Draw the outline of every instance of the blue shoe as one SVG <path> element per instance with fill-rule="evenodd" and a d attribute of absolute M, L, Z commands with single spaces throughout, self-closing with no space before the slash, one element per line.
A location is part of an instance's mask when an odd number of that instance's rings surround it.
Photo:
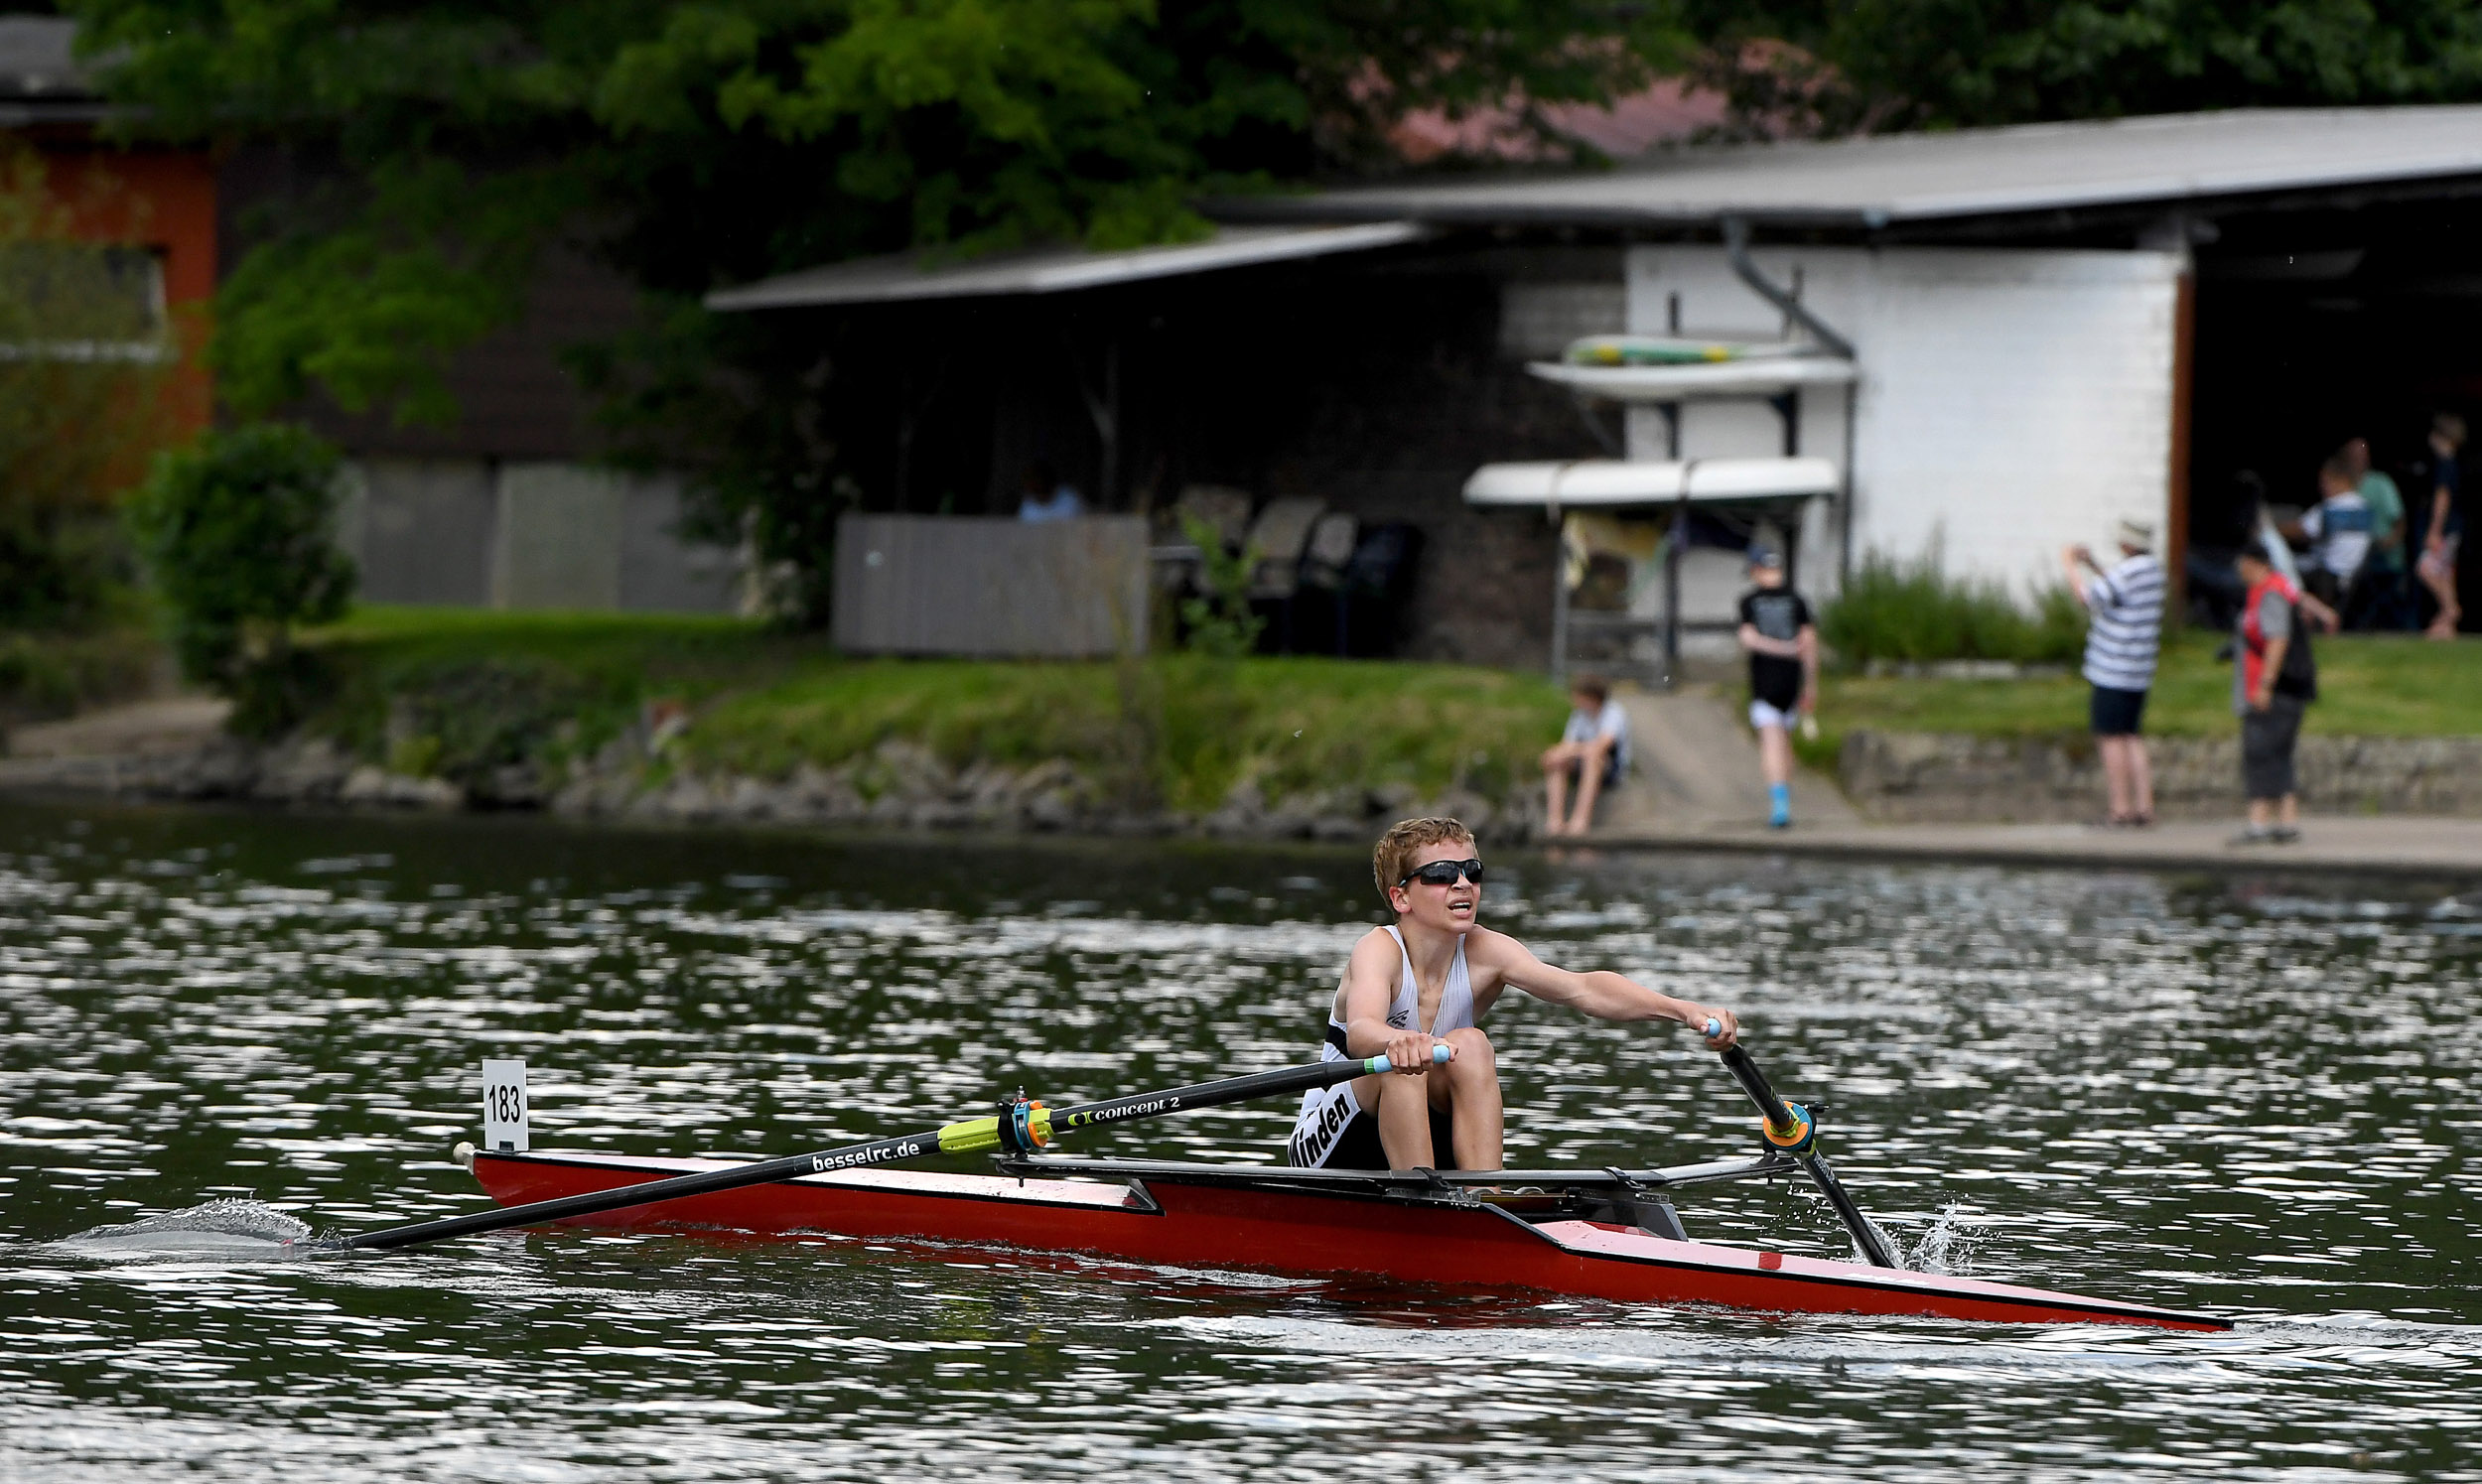
<path fill-rule="evenodd" d="M 1770 828 L 1780 830 L 1789 828 L 1792 821 L 1788 808 L 1779 805 L 1771 812 L 1767 822 Z"/>
<path fill-rule="evenodd" d="M 1768 826 L 1774 829 L 1788 828 L 1791 822 L 1789 806 L 1789 785 L 1777 784 L 1769 788 L 1771 805 Z"/>

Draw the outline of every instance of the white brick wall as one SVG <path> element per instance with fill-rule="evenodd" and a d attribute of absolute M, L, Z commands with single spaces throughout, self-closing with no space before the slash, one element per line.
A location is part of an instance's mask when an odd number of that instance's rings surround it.
<path fill-rule="evenodd" d="M 1754 257 L 1777 283 L 1799 282 L 1803 301 L 1858 346 L 1861 371 L 1854 455 L 1854 556 L 1875 549 L 1911 556 L 1939 539 L 1950 571 L 2005 579 L 2022 594 L 2049 580 L 2062 544 L 2101 544 L 2124 514 L 2164 526 L 2167 514 L 2177 254 L 2148 252 L 1937 249 L 1760 248 Z M 1683 333 L 1779 337 L 1781 316 L 1733 277 L 1720 247 L 1635 247 L 1628 256 L 1629 329 L 1661 334 L 1677 293 Z M 1759 406 L 1693 405 L 1684 417 L 1683 454 L 1692 457 L 1778 452 L 1774 419 Z M 1801 452 L 1844 460 L 1842 391 L 1805 393 Z M 1841 532 L 1815 519 L 1802 536 L 1803 587 L 1818 597 L 1832 592 Z M 1648 411 L 1631 419 L 1631 457 L 1663 458 L 1660 418 Z"/>

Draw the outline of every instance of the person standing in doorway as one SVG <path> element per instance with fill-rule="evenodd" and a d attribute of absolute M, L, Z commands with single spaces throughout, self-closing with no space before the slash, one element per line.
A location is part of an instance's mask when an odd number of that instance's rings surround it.
<path fill-rule="evenodd" d="M 2106 777 L 2109 827 L 2145 827 L 2155 822 L 2150 767 L 2141 732 L 2142 717 L 2156 664 L 2166 586 L 2164 568 L 2151 552 L 2152 526 L 2124 518 L 2115 532 L 2120 558 L 2107 569 L 2085 545 L 2068 548 L 2062 557 L 2070 590 L 2078 595 L 2091 614 L 2082 670 L 2090 685 L 2090 723 Z"/>
<path fill-rule="evenodd" d="M 1597 676 L 1581 675 L 1572 686 L 1573 709 L 1561 740 L 1541 755 L 1547 790 L 1547 835 L 1582 837 L 1588 833 L 1596 801 L 1604 788 L 1617 782 L 1629 763 L 1629 735 L 1626 711 L 1610 697 L 1608 685 Z M 1574 812 L 1565 807 L 1570 789 L 1575 791 Z"/>
<path fill-rule="evenodd" d="M 2345 607 L 2348 593 L 2360 575 L 2372 545 L 2373 515 L 2358 486 L 2358 474 L 2341 455 L 2324 463 L 2319 472 L 2320 501 L 2282 532 L 2311 543 L 2301 572 L 2304 585 L 2324 603 L 2338 609 Z"/>
<path fill-rule="evenodd" d="M 1813 612 L 1803 598 L 1788 587 L 1781 560 L 1769 547 L 1752 546 L 1748 554 L 1748 574 L 1753 586 L 1739 601 L 1738 642 L 1749 655 L 1751 698 L 1749 720 L 1758 738 L 1769 798 L 1768 826 L 1782 830 L 1791 824 L 1790 785 L 1794 762 L 1789 730 L 1796 716 L 1813 715 L 1816 705 L 1819 647 Z"/>
<path fill-rule="evenodd" d="M 2388 630 L 2411 627 L 2413 622 L 2405 590 L 2407 510 L 2401 490 L 2391 475 L 2374 467 L 2367 439 L 2357 437 L 2348 441 L 2337 454 L 2354 475 L 2357 488 L 2371 514 L 2371 546 L 2350 606 L 2343 611 L 2349 626 Z"/>
<path fill-rule="evenodd" d="M 2337 615 L 2314 596 L 2303 593 L 2274 568 L 2267 545 L 2257 537 L 2243 545 L 2235 564 L 2247 591 L 2236 625 L 2233 709 L 2240 720 L 2242 767 L 2248 814 L 2247 827 L 2231 844 L 2290 843 L 2298 838 L 2298 808 L 2294 753 L 2305 708 L 2316 696 L 2315 666 L 2308 651 L 2307 619 L 2333 630 Z"/>
<path fill-rule="evenodd" d="M 2432 639 L 2453 639 L 2462 613 L 2457 597 L 2457 562 L 2464 522 L 2458 455 L 2467 434 L 2463 418 L 2443 412 L 2435 417 L 2428 442 L 2433 456 L 2421 525 L 2425 535 L 2415 574 L 2438 602 L 2438 613 L 2425 632 Z"/>

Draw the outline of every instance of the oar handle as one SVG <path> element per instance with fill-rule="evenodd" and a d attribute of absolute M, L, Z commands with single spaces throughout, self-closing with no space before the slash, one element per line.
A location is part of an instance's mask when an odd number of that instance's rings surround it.
<path fill-rule="evenodd" d="M 1444 1065 L 1452 1060 L 1454 1053 L 1453 1048 L 1445 1042 L 1435 1042 L 1431 1058 L 1434 1065 Z M 1390 1059 L 1383 1054 L 1366 1060 L 1367 1070 L 1372 1073 L 1383 1074 L 1393 1071 L 1394 1067 Z"/>

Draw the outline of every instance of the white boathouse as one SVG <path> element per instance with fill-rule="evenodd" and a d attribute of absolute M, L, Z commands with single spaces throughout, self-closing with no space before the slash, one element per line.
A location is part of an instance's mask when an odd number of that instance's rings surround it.
<path fill-rule="evenodd" d="M 2155 524 L 2176 572 L 2190 546 L 2229 547 L 2238 527 L 2234 479 L 2246 470 L 2278 501 L 2305 503 L 2317 461 L 2347 436 L 2369 437 L 2386 468 L 2416 460 L 2431 411 L 2482 413 L 2482 268 L 2463 245 L 2482 222 L 2482 107 L 2242 111 L 1829 142 L 1668 149 L 1606 171 L 1448 178 L 1210 203 L 1225 229 L 1207 244 L 1114 254 L 1065 249 L 948 265 L 894 258 L 836 265 L 715 295 L 717 309 L 880 313 L 937 306 L 952 327 L 1037 326 L 1053 348 L 1073 335 L 1083 356 L 1046 349 L 1049 392 L 1001 389 L 985 404 L 988 482 L 1000 489 L 1046 394 L 1105 509 L 1169 503 L 1196 443 L 1220 442 L 1248 472 L 1199 476 L 1421 527 L 1428 541 L 1406 651 L 1517 664 L 1542 654 L 1579 573 L 1556 533 L 1578 509 L 1669 511 L 1680 529 L 1678 585 L 1637 584 L 1604 622 L 1721 640 L 1746 530 L 1763 523 L 1792 545 L 1803 586 L 1824 598 L 1867 551 L 1909 558 L 1937 545 L 1950 569 L 2032 592 L 2067 542 L 2098 542 L 2123 515 Z M 1563 353 L 1580 337 L 1614 333 L 1751 342 L 1780 353 L 1688 365 L 1583 364 Z"/>

